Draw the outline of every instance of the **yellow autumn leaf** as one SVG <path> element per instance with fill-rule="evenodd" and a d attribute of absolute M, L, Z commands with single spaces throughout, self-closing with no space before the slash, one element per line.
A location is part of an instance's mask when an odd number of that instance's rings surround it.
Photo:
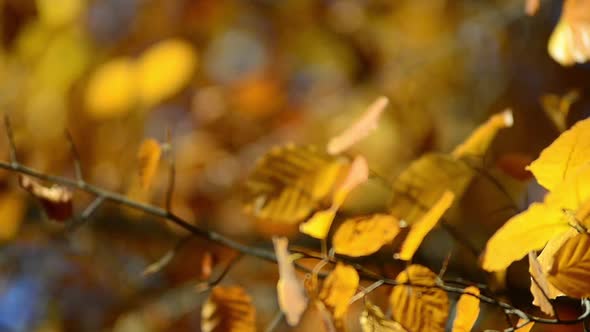
<path fill-rule="evenodd" d="M 288 238 L 283 238 L 273 237 L 273 243 L 279 269 L 279 280 L 277 284 L 277 294 L 279 306 L 281 310 L 285 315 L 287 323 L 291 326 L 296 326 L 299 322 L 303 314 L 307 307 L 308 301 L 303 287 L 303 283 L 297 278 L 293 264 L 289 256 L 288 245 Z"/>
<path fill-rule="evenodd" d="M 352 257 L 357 257 L 370 255 L 378 251 L 384 245 L 391 242 L 398 234 L 400 230 L 399 220 L 392 215 L 384 214 L 372 214 L 374 215 L 363 216 L 349 219 L 340 225 L 332 238 L 332 246 L 336 254 L 346 255 Z"/>
<path fill-rule="evenodd" d="M 313 216 L 307 221 L 299 225 L 299 230 L 300 232 L 315 238 L 322 240 L 326 238 L 328 234 L 336 213 L 336 211 L 330 208 L 330 209 L 315 212 Z"/>
<path fill-rule="evenodd" d="M 547 315 L 554 316 L 555 312 L 550 302 L 551 296 L 550 284 L 541 265 L 538 260 L 535 252 L 529 252 L 528 256 L 529 260 L 529 272 L 531 276 L 531 283 L 530 290 L 533 297 L 533 304 L 536 305 Z"/>
<path fill-rule="evenodd" d="M 510 110 L 506 110 L 492 116 L 483 124 L 478 127 L 463 143 L 459 145 L 453 150 L 452 155 L 454 158 L 458 159 L 471 156 L 482 157 L 484 156 L 489 146 L 500 129 L 511 127 L 514 121 L 512 111 Z"/>
<path fill-rule="evenodd" d="M 186 41 L 179 39 L 169 39 L 160 42 L 146 50 L 137 61 L 137 71 L 138 93 L 140 101 L 145 107 L 149 107 L 159 103 L 175 94 L 188 84 L 194 72 L 197 65 L 197 54 L 191 45 Z"/>
<path fill-rule="evenodd" d="M 206 332 L 252 332 L 256 331 L 256 325 L 255 318 L 256 312 L 249 295 L 240 286 L 215 286 L 212 290 L 208 298 L 202 307 L 201 312 L 201 331 Z"/>
<path fill-rule="evenodd" d="M 411 282 L 411 285 L 400 285 L 394 286 L 390 296 L 390 302 L 393 318 L 409 331 L 421 331 L 444 332 L 449 310 L 449 303 L 448 296 L 444 290 L 435 287 L 437 275 L 424 266 L 413 264 L 398 274 L 396 281 L 401 284 Z"/>
<path fill-rule="evenodd" d="M 590 1 L 586 0 L 566 0 L 564 2 L 561 16 L 548 42 L 548 51 L 552 58 L 563 66 L 570 66 L 576 63 L 585 63 L 590 57 L 590 19 Z"/>
<path fill-rule="evenodd" d="M 101 120 L 126 115 L 135 105 L 137 99 L 136 90 L 135 66 L 131 58 L 116 58 L 102 65 L 91 76 L 88 83 L 85 94 L 85 98 L 86 110 L 91 117 Z"/>
<path fill-rule="evenodd" d="M 302 146 L 289 145 L 273 149 L 260 159 L 252 174 L 248 177 L 244 186 L 243 201 L 244 211 L 260 219 L 281 223 L 296 224 L 302 221 L 315 211 L 319 210 L 324 200 L 329 197 L 342 173 L 348 168 L 348 163 L 345 159 L 331 156 L 312 146 Z"/>
<path fill-rule="evenodd" d="M 479 315 L 480 309 L 480 301 L 478 297 L 480 293 L 479 289 L 474 286 L 470 286 L 464 289 L 464 294 L 461 295 L 456 306 L 456 316 L 453 322 L 452 332 L 467 332 L 471 331 Z"/>
<path fill-rule="evenodd" d="M 362 116 L 352 125 L 340 134 L 330 140 L 327 146 L 327 150 L 329 154 L 336 155 L 342 153 L 367 136 L 377 128 L 379 118 L 385 109 L 389 101 L 385 96 L 380 97 L 370 105 Z"/>
<path fill-rule="evenodd" d="M 590 234 L 583 233 L 569 239 L 565 243 L 557 252 L 555 256 L 553 265 L 548 275 L 548 280 L 566 295 L 575 298 L 585 298 L 590 297 L 590 283 L 587 281 L 590 280 Z"/>
<path fill-rule="evenodd" d="M 516 329 L 515 332 L 530 332 L 534 325 L 534 322 L 529 322 L 525 325 L 523 327 L 523 325 L 525 322 L 526 321 L 522 318 L 520 318 L 517 323 L 516 326 L 521 326 L 521 327 Z"/>
<path fill-rule="evenodd" d="M 162 151 L 160 144 L 154 139 L 149 138 L 144 140 L 141 144 L 137 155 L 138 163 L 140 184 L 143 189 L 147 189 L 150 187 L 154 177 L 157 171 Z"/>
<path fill-rule="evenodd" d="M 323 283 L 319 298 L 331 312 L 336 321 L 341 320 L 345 315 L 349 306 L 349 302 L 354 295 L 359 285 L 359 277 L 357 272 L 353 267 L 340 263 L 338 263 L 334 269 L 328 276 Z"/>
<path fill-rule="evenodd" d="M 85 7 L 85 0 L 60 0 L 59 5 L 56 5 L 55 1 L 51 0 L 37 0 L 36 3 L 40 20 L 47 25 L 53 27 L 58 27 L 72 22 L 81 15 Z"/>
<path fill-rule="evenodd" d="M 396 258 L 401 260 L 410 261 L 422 242 L 424 238 L 435 226 L 452 204 L 454 199 L 454 194 L 450 191 L 445 191 L 441 197 L 417 222 L 413 223 L 407 236 L 403 243 L 399 253 L 395 255 Z"/>
<path fill-rule="evenodd" d="M 373 304 L 369 300 L 365 300 L 365 307 L 360 317 L 360 323 L 362 332 L 408 332 L 398 322 L 391 320 L 387 319 L 379 307 Z"/>
<path fill-rule="evenodd" d="M 26 206 L 23 197 L 16 193 L 5 193 L 0 196 L 0 241 L 4 241 L 11 240 L 17 233 L 23 220 Z"/>
<path fill-rule="evenodd" d="M 578 90 L 572 90 L 561 96 L 553 94 L 547 94 L 542 96 L 540 100 L 542 108 L 552 121 L 560 132 L 567 130 L 567 125 L 566 121 L 572 104 L 579 99 L 580 95 Z"/>
<path fill-rule="evenodd" d="M 568 130 L 564 132 L 549 146 L 542 151 L 539 157 L 527 168 L 532 172 L 539 183 L 549 191 L 553 191 L 556 186 L 576 174 L 580 167 L 590 162 L 590 119 L 586 119 L 578 122 Z"/>

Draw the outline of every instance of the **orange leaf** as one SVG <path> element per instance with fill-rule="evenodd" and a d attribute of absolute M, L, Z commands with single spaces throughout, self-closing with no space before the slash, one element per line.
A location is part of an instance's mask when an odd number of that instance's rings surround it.
<path fill-rule="evenodd" d="M 308 301 L 304 291 L 302 282 L 296 277 L 295 270 L 289 255 L 288 246 L 288 238 L 273 237 L 273 244 L 278 263 L 279 271 L 279 280 L 277 284 L 277 293 L 279 306 L 281 310 L 285 315 L 287 323 L 291 326 L 295 326 L 299 323 L 300 319 L 307 307 Z"/>
<path fill-rule="evenodd" d="M 467 294 L 462 294 L 456 306 L 456 311 L 457 313 L 455 318 L 453 324 L 452 332 L 467 332 L 471 331 L 479 315 L 480 309 L 480 301 L 478 297 L 477 297 L 480 293 L 479 289 L 473 286 L 469 286 L 463 291 Z M 476 295 L 476 296 L 468 295 L 471 294 Z"/>
<path fill-rule="evenodd" d="M 144 140 L 140 146 L 137 157 L 138 158 L 139 168 L 140 183 L 143 189 L 148 189 L 152 182 L 157 170 L 161 155 L 161 147 L 159 143 L 154 139 L 149 138 L 149 139 Z"/>
<path fill-rule="evenodd" d="M 73 212 L 73 206 L 72 202 L 73 194 L 69 188 L 59 185 L 54 184 L 51 187 L 45 186 L 35 179 L 25 175 L 19 175 L 19 182 L 20 186 L 31 194 L 40 201 L 48 217 L 55 220 L 63 221 L 71 217 Z"/>
<path fill-rule="evenodd" d="M 256 313 L 250 297 L 241 287 L 235 286 L 215 286 L 212 290 L 208 298 L 202 307 L 201 316 L 201 330 L 204 332 L 252 332 L 256 331 L 255 317 Z"/>
<path fill-rule="evenodd" d="M 390 242 L 396 237 L 400 230 L 398 219 L 391 215 L 385 214 L 375 214 L 366 216 L 358 217 L 346 220 L 343 224 L 339 226 L 332 239 L 332 245 L 335 253 L 355 257 L 365 256 L 370 255 L 376 252 L 384 245 Z"/>
<path fill-rule="evenodd" d="M 334 269 L 325 280 L 320 293 L 319 298 L 333 314 L 335 320 L 341 320 L 345 315 L 349 306 L 349 302 L 354 295 L 359 285 L 359 277 L 357 272 L 353 267 L 340 263 L 338 263 Z"/>

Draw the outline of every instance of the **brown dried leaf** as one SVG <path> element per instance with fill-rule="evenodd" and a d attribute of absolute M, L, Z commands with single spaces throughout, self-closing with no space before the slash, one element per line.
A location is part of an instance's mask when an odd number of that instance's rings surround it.
<path fill-rule="evenodd" d="M 393 318 L 409 331 L 424 331 L 441 332 L 445 331 L 445 327 L 448 316 L 449 306 L 448 296 L 445 291 L 435 287 L 437 276 L 427 268 L 423 266 L 414 264 L 408 267 L 397 276 L 396 281 L 399 283 L 406 283 L 411 282 L 412 285 L 399 285 L 394 287 L 390 297 L 390 302 Z"/>
<path fill-rule="evenodd" d="M 575 236 L 566 241 L 564 245 L 558 250 L 555 256 L 553 265 L 548 275 L 548 280 L 566 295 L 575 298 L 581 298 L 590 297 L 590 283 L 587 281 L 590 280 L 590 235 L 584 233 Z"/>
<path fill-rule="evenodd" d="M 543 312 L 551 316 L 555 315 L 554 309 L 549 300 L 551 297 L 550 284 L 538 260 L 535 252 L 529 252 L 528 256 L 529 260 L 529 272 L 531 276 L 531 283 L 530 290 L 534 299 L 532 304 L 539 306 Z"/>
<path fill-rule="evenodd" d="M 349 302 L 354 295 L 359 285 L 359 277 L 357 272 L 353 267 L 340 263 L 338 263 L 332 272 L 328 276 L 324 282 L 319 298 L 332 313 L 335 320 L 339 321 L 343 318 L 347 311 L 349 306 Z"/>
<path fill-rule="evenodd" d="M 289 256 L 288 245 L 288 238 L 273 237 L 273 244 L 278 263 L 279 271 L 279 280 L 277 284 L 277 292 L 279 307 L 284 314 L 287 322 L 291 326 L 296 326 L 300 320 L 307 307 L 308 301 L 304 291 L 303 284 L 296 276 L 295 269 Z"/>
<path fill-rule="evenodd" d="M 386 319 L 383 313 L 379 307 L 373 304 L 366 300 L 365 308 L 361 314 L 360 318 L 360 322 L 361 328 L 363 332 L 407 332 L 402 325 L 395 321 Z"/>
<path fill-rule="evenodd" d="M 72 192 L 69 188 L 55 184 L 49 187 L 42 184 L 37 180 L 31 177 L 24 175 L 19 175 L 19 185 L 40 201 L 48 217 L 55 220 L 62 221 L 71 218 L 73 211 L 73 205 L 72 200 L 73 196 Z"/>
<path fill-rule="evenodd" d="M 250 297 L 240 286 L 215 286 L 212 290 L 210 295 L 202 307 L 201 330 L 204 332 L 254 332 L 256 329 L 255 317 L 256 313 Z"/>
<path fill-rule="evenodd" d="M 470 286 L 464 289 L 466 294 L 462 294 L 459 299 L 456 306 L 456 311 L 457 313 L 455 318 L 453 324 L 452 332 L 467 332 L 471 331 L 479 315 L 480 309 L 480 301 L 478 297 L 480 293 L 479 289 L 474 286 Z M 477 295 L 476 296 L 468 295 L 469 294 Z"/>
<path fill-rule="evenodd" d="M 143 141 L 139 148 L 137 157 L 139 166 L 139 174 L 141 187 L 144 189 L 148 189 L 151 185 L 154 177 L 157 171 L 162 151 L 160 144 L 154 139 L 148 138 Z"/>
<path fill-rule="evenodd" d="M 342 223 L 332 238 L 332 245 L 335 253 L 345 255 L 352 257 L 357 257 L 370 255 L 378 251 L 384 245 L 392 241 L 398 234 L 400 230 L 398 219 L 391 215 L 385 214 L 375 214 L 349 219 Z"/>

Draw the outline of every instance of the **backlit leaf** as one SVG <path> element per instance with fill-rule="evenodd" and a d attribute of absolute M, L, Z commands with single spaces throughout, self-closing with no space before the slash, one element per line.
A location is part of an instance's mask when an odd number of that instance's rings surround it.
<path fill-rule="evenodd" d="M 454 194 L 450 191 L 445 191 L 439 200 L 416 222 L 412 224 L 409 232 L 401 247 L 399 254 L 396 255 L 396 258 L 407 261 L 410 261 L 422 242 L 424 238 L 436 225 L 440 219 L 452 204 L 454 199 Z"/>
<path fill-rule="evenodd" d="M 449 303 L 448 296 L 444 290 L 435 287 L 437 276 L 426 267 L 419 265 L 411 265 L 397 275 L 396 281 L 400 283 L 406 283 L 411 282 L 412 285 L 402 285 L 394 286 L 393 290 L 390 296 L 390 302 L 393 318 L 409 331 L 424 331 L 441 332 L 445 331 L 445 327 L 448 316 L 449 308 Z"/>
<path fill-rule="evenodd" d="M 456 316 L 453 323 L 452 332 L 467 332 L 471 331 L 479 315 L 480 309 L 480 301 L 478 297 L 480 293 L 479 289 L 473 286 L 469 286 L 464 290 L 466 294 L 462 294 L 459 299 L 456 306 Z M 476 295 L 477 296 L 468 295 L 470 294 Z"/>
<path fill-rule="evenodd" d="M 212 290 L 208 298 L 202 307 L 201 316 L 201 330 L 204 332 L 252 332 L 256 331 L 255 317 L 256 313 L 250 297 L 241 287 L 235 286 L 215 286 Z"/>
<path fill-rule="evenodd" d="M 506 110 L 492 116 L 483 124 L 478 127 L 463 143 L 456 147 L 452 153 L 453 157 L 459 159 L 468 156 L 474 156 L 483 157 L 485 154 L 489 146 L 499 130 L 504 128 L 511 127 L 514 123 L 512 112 L 511 110 Z"/>
<path fill-rule="evenodd" d="M 587 281 L 590 280 L 590 235 L 584 233 L 571 238 L 567 241 L 555 255 L 554 263 L 548 275 L 548 280 L 566 295 L 575 298 L 583 298 L 590 297 L 590 283 Z"/>
<path fill-rule="evenodd" d="M 527 324 L 515 330 L 515 332 L 530 332 L 534 325 L 534 322 L 528 322 Z M 518 321 L 516 326 L 521 326 L 526 321 L 522 318 L 521 317 Z"/>
<path fill-rule="evenodd" d="M 61 0 L 58 6 L 56 6 L 54 1 L 50 0 L 37 0 L 36 3 L 40 19 L 49 26 L 58 27 L 73 22 L 83 12 L 85 5 L 85 0 Z"/>
<path fill-rule="evenodd" d="M 322 240 L 326 238 L 328 234 L 333 221 L 335 217 L 336 211 L 331 208 L 329 209 L 315 212 L 313 216 L 307 221 L 299 225 L 300 232 L 308 235 L 315 238 Z"/>
<path fill-rule="evenodd" d="M 279 271 L 279 280 L 277 284 L 277 292 L 279 307 L 284 314 L 287 322 L 291 326 L 295 326 L 299 323 L 300 319 L 307 307 L 308 301 L 301 281 L 296 276 L 294 267 L 289 256 L 288 245 L 288 238 L 283 238 L 273 237 L 273 244 L 278 263 Z"/>
<path fill-rule="evenodd" d="M 337 321 L 343 319 L 349 307 L 349 302 L 354 295 L 359 285 L 359 275 L 353 267 L 340 263 L 338 263 L 334 269 L 325 280 L 320 293 L 319 298 L 332 313 L 335 320 Z"/>
<path fill-rule="evenodd" d="M 342 153 L 353 145 L 367 136 L 377 128 L 379 118 L 388 104 L 388 99 L 384 96 L 380 97 L 368 107 L 364 114 L 351 126 L 339 135 L 331 139 L 327 146 L 327 150 L 329 154 L 336 155 Z"/>
<path fill-rule="evenodd" d="M 347 220 L 339 226 L 332 239 L 332 246 L 335 253 L 355 257 L 365 256 L 370 255 L 376 252 L 384 245 L 390 242 L 396 237 L 400 230 L 398 219 L 391 215 L 385 214 L 376 214 L 366 216 L 358 217 Z"/>
<path fill-rule="evenodd" d="M 576 63 L 585 63 L 590 57 L 590 0 L 565 0 L 563 6 L 562 14 L 549 40 L 548 47 L 549 53 L 554 60 L 564 66 L 570 66 Z"/>
<path fill-rule="evenodd" d="M 555 315 L 554 309 L 549 300 L 551 298 L 550 284 L 536 256 L 535 252 L 529 252 L 528 256 L 529 260 L 529 272 L 531 276 L 531 283 L 530 290 L 534 299 L 532 304 L 539 306 L 543 312 L 551 316 Z"/>
<path fill-rule="evenodd" d="M 572 104 L 581 97 L 578 90 L 572 90 L 562 96 L 551 94 L 543 95 L 540 100 L 543 109 L 556 126 L 561 133 L 567 129 L 567 125 L 566 121 Z"/>
<path fill-rule="evenodd" d="M 245 184 L 245 191 L 243 204 L 246 212 L 260 219 L 282 223 L 295 224 L 301 222 L 313 212 L 318 210 L 325 199 L 329 197 L 342 173 L 347 167 L 347 160 L 330 156 L 311 146 L 302 146 L 288 145 L 283 147 L 273 149 L 259 161 L 254 171 L 248 178 Z"/>
<path fill-rule="evenodd" d="M 590 119 L 586 119 L 578 122 L 568 130 L 564 132 L 548 147 L 543 150 L 540 155 L 528 168 L 534 175 L 537 180 L 542 186 L 551 191 L 560 183 L 575 175 L 579 168 L 590 161 Z"/>
<path fill-rule="evenodd" d="M 37 180 L 31 177 L 24 175 L 19 175 L 19 183 L 21 187 L 33 195 L 37 199 L 39 200 L 49 218 L 59 221 L 63 221 L 70 218 L 73 212 L 73 204 L 72 200 L 73 196 L 72 191 L 68 188 L 60 185 L 54 184 L 50 186 L 45 186 Z"/>
<path fill-rule="evenodd" d="M 398 322 L 385 318 L 383 313 L 379 307 L 366 300 L 365 308 L 361 314 L 360 319 L 360 323 L 362 332 L 407 332 Z"/>
<path fill-rule="evenodd" d="M 145 189 L 149 188 L 152 182 L 157 170 L 160 159 L 162 153 L 160 144 L 154 139 L 145 139 L 140 146 L 137 157 L 139 165 L 139 174 L 141 187 Z"/>

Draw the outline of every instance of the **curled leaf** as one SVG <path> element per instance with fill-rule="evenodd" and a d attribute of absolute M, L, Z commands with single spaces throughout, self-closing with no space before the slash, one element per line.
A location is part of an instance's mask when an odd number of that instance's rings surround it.
<path fill-rule="evenodd" d="M 583 298 L 590 297 L 590 285 L 587 280 L 590 280 L 590 235 L 583 233 L 575 236 L 566 241 L 559 251 L 556 253 L 553 265 L 548 275 L 548 280 L 566 295 L 575 298 Z"/>
<path fill-rule="evenodd" d="M 201 330 L 204 332 L 252 332 L 256 331 L 255 315 L 255 310 L 250 297 L 241 287 L 235 286 L 215 286 L 212 290 L 208 298 L 202 307 L 201 316 Z"/>
<path fill-rule="evenodd" d="M 391 215 L 385 214 L 376 214 L 349 219 L 339 226 L 332 239 L 332 246 L 336 254 L 346 255 L 352 257 L 357 257 L 370 255 L 378 251 L 384 245 L 392 241 L 398 234 L 400 230 L 398 219 Z"/>
<path fill-rule="evenodd" d="M 40 201 L 48 217 L 55 220 L 62 221 L 71 218 L 73 211 L 73 204 L 72 200 L 73 196 L 72 192 L 69 188 L 59 185 L 45 186 L 35 179 L 25 175 L 19 175 L 19 185 Z"/>
<path fill-rule="evenodd" d="M 307 307 L 308 301 L 301 281 L 296 276 L 294 267 L 289 256 L 288 245 L 288 238 L 283 238 L 273 237 L 273 244 L 278 263 L 279 271 L 279 280 L 277 284 L 277 293 L 279 306 L 281 310 L 285 315 L 287 323 L 291 326 L 296 326 L 299 322 L 303 314 Z"/>
<path fill-rule="evenodd" d="M 359 285 L 359 275 L 353 267 L 340 263 L 338 263 L 334 269 L 325 280 L 320 293 L 319 298 L 331 312 L 335 320 L 338 321 L 344 318 L 349 306 L 349 302 L 354 295 Z"/>
<path fill-rule="evenodd" d="M 514 121 L 512 111 L 510 110 L 506 110 L 490 117 L 487 122 L 477 128 L 468 139 L 454 149 L 452 156 L 457 159 L 469 156 L 484 156 L 489 146 L 499 130 L 504 128 L 511 127 Z"/>
<path fill-rule="evenodd" d="M 370 105 L 365 112 L 354 124 L 339 135 L 330 140 L 327 146 L 327 150 L 329 154 L 336 155 L 341 153 L 349 148 L 356 143 L 363 139 L 376 129 L 380 117 L 388 103 L 388 99 L 382 96 Z"/>
<path fill-rule="evenodd" d="M 470 286 L 464 289 L 464 294 L 461 295 L 456 306 L 456 316 L 453 322 L 452 332 L 467 332 L 471 331 L 479 315 L 480 309 L 480 301 L 478 297 L 480 293 L 479 289 L 474 286 Z"/>
<path fill-rule="evenodd" d="M 154 139 L 149 138 L 149 139 L 144 140 L 140 146 L 137 157 L 139 165 L 139 170 L 140 182 L 142 189 L 147 189 L 150 187 L 157 170 L 161 155 L 162 151 L 160 144 Z"/>

